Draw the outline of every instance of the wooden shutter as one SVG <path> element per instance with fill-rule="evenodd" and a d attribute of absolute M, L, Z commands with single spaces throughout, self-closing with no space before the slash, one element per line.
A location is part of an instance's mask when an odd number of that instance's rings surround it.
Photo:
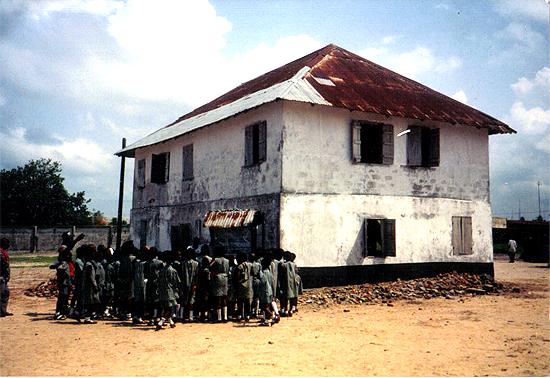
<path fill-rule="evenodd" d="M 182 162 L 183 169 L 182 176 L 183 179 L 192 179 L 193 177 L 193 144 L 188 145 L 183 147 L 182 156 L 183 161 Z"/>
<path fill-rule="evenodd" d="M 434 167 L 439 166 L 440 156 L 440 129 L 430 129 L 428 133 L 429 141 L 429 145 L 427 161 L 427 165 L 430 167 Z"/>
<path fill-rule="evenodd" d="M 363 224 L 363 239 L 364 244 L 363 249 L 363 257 L 369 256 L 368 255 L 368 219 L 364 219 Z"/>
<path fill-rule="evenodd" d="M 383 234 L 383 250 L 384 256 L 396 256 L 395 241 L 395 219 L 385 219 L 382 224 Z"/>
<path fill-rule="evenodd" d="M 253 126 L 249 126 L 245 128 L 245 166 L 249 166 L 253 164 Z"/>
<path fill-rule="evenodd" d="M 461 217 L 452 217 L 452 239 L 453 253 L 454 255 L 458 255 L 462 254 L 463 247 L 462 246 L 462 226 Z"/>
<path fill-rule="evenodd" d="M 361 161 L 361 125 L 359 121 L 352 121 L 352 129 L 351 127 L 352 133 L 352 161 L 355 163 L 360 163 Z"/>
<path fill-rule="evenodd" d="M 469 255 L 473 253 L 472 248 L 472 221 L 471 217 L 461 217 L 462 225 L 462 254 L 467 255 Z"/>
<path fill-rule="evenodd" d="M 168 152 L 163 154 L 164 156 L 164 178 L 163 183 L 165 183 L 169 181 L 170 163 L 170 153 Z"/>
<path fill-rule="evenodd" d="M 144 188 L 145 186 L 145 159 L 142 159 L 138 161 L 137 168 L 137 174 L 136 183 L 138 188 Z"/>
<path fill-rule="evenodd" d="M 259 136 L 258 141 L 258 162 L 262 162 L 266 160 L 266 121 L 262 121 L 258 126 L 258 132 Z"/>
<path fill-rule="evenodd" d="M 381 126 L 383 131 L 382 138 L 382 164 L 388 165 L 392 165 L 394 160 L 394 140 L 393 125 L 385 124 Z"/>
<path fill-rule="evenodd" d="M 417 126 L 411 126 L 408 128 L 412 131 L 407 134 L 407 165 L 412 166 L 421 166 L 422 162 L 422 152 L 421 147 L 422 137 L 421 128 Z"/>

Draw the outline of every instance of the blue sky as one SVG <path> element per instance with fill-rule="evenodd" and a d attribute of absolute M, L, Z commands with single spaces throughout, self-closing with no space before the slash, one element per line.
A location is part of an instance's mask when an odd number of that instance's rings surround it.
<path fill-rule="evenodd" d="M 517 217 L 520 199 L 522 215 L 531 220 L 538 215 L 537 181 L 541 180 L 542 207 L 548 220 L 550 204 L 550 83 L 548 6 L 544 0 L 458 1 L 443 0 L 429 1 L 186 1 L 164 0 L 160 1 L 114 0 L 19 1 L 1 0 L 0 5 L 0 136 L 3 146 L 0 152 L 0 168 L 11 168 L 36 158 L 49 157 L 62 162 L 68 189 L 72 192 L 84 190 L 91 200 L 90 207 L 111 216 L 116 214 L 118 187 L 119 159 L 113 156 L 123 136 L 131 143 L 243 82 L 330 43 L 334 43 L 479 109 L 505 122 L 519 132 L 515 135 L 495 135 L 490 138 L 491 196 L 494 215 Z M 133 163 L 131 158 L 127 165 L 125 215 L 129 213 Z"/>

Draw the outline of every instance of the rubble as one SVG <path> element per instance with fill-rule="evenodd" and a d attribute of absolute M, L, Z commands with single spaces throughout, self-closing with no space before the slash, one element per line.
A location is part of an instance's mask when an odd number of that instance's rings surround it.
<path fill-rule="evenodd" d="M 434 277 L 392 281 L 374 284 L 367 284 L 336 287 L 330 287 L 305 290 L 299 301 L 301 305 L 317 307 L 327 307 L 340 304 L 344 305 L 351 304 L 379 304 L 392 307 L 392 302 L 399 300 L 414 300 L 435 298 L 439 297 L 448 299 L 452 299 L 467 296 L 498 294 L 507 291 L 512 291 L 518 288 L 509 288 L 497 282 L 489 275 L 460 274 L 453 272 L 438 275 Z"/>
<path fill-rule="evenodd" d="M 52 277 L 47 282 L 45 281 L 40 282 L 39 284 L 32 288 L 27 289 L 24 291 L 24 295 L 34 297 L 43 297 L 47 298 L 52 297 L 57 297 L 58 293 L 57 282 L 56 277 Z"/>

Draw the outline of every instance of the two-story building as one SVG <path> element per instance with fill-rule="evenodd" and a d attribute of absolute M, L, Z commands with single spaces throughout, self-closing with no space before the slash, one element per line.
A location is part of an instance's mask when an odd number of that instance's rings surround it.
<path fill-rule="evenodd" d="M 452 270 L 493 273 L 488 142 L 491 134 L 516 132 L 497 119 L 334 45 L 328 46 L 243 84 L 118 152 L 119 156 L 134 157 L 136 162 L 131 220 L 132 236 L 136 243 L 154 245 L 161 249 L 180 248 L 196 236 L 225 244 L 233 250 L 247 250 L 255 246 L 278 247 L 294 252 L 307 287 L 419 276 Z"/>

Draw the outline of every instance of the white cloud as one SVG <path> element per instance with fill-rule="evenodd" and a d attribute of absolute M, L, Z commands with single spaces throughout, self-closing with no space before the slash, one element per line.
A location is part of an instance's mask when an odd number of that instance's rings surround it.
<path fill-rule="evenodd" d="M 519 78 L 517 82 L 511 85 L 512 88 L 516 94 L 525 94 L 529 93 L 535 89 L 539 88 L 543 90 L 548 94 L 550 91 L 550 67 L 544 67 L 536 73 L 534 80 L 530 80 L 524 77 Z"/>
<path fill-rule="evenodd" d="M 6 96 L 3 93 L 2 87 L 0 87 L 0 107 L 4 106 L 7 102 Z"/>
<path fill-rule="evenodd" d="M 543 136 L 537 143 L 536 141 L 535 147 L 540 150 L 550 155 L 550 132 Z"/>
<path fill-rule="evenodd" d="M 452 98 L 465 104 L 466 104 L 468 103 L 468 99 L 466 94 L 462 89 L 450 96 Z"/>
<path fill-rule="evenodd" d="M 543 22 L 548 20 L 548 6 L 546 5 L 544 0 L 499 0 L 495 2 L 495 8 L 501 15 L 516 17 L 514 16 L 521 16 Z"/>
<path fill-rule="evenodd" d="M 539 107 L 535 107 L 527 109 L 521 101 L 517 101 L 512 106 L 510 111 L 511 119 L 511 123 L 521 132 L 532 135 L 543 135 L 550 132 L 550 110 L 545 110 Z"/>
<path fill-rule="evenodd" d="M 14 164 L 23 164 L 32 159 L 45 158 L 50 158 L 54 160 L 59 161 L 69 170 L 83 174 L 98 174 L 111 167 L 112 154 L 106 151 L 94 142 L 83 138 L 79 138 L 70 140 L 59 136 L 55 136 L 62 142 L 54 145 L 33 143 L 26 139 L 26 129 L 22 128 L 16 128 L 9 131 L 0 131 L 0 135 L 4 145 L 2 150 L 3 160 L 7 157 L 18 160 Z"/>
<path fill-rule="evenodd" d="M 516 21 L 513 21 L 504 28 L 496 32 L 495 36 L 506 44 L 507 47 L 503 49 L 500 47 L 496 50 L 489 60 L 489 64 L 504 65 L 525 65 L 531 57 L 539 57 L 541 51 L 546 48 L 546 39 L 544 35 L 534 30 L 529 24 Z"/>
<path fill-rule="evenodd" d="M 61 1 L 57 0 L 36 0 L 34 1 L 30 1 L 26 4 L 30 11 L 31 15 L 34 19 L 39 19 L 43 17 L 48 17 L 50 14 L 58 12 L 83 13 L 87 13 L 97 15 L 108 15 L 123 6 L 123 2 L 114 0 L 65 0 Z"/>
<path fill-rule="evenodd" d="M 418 46 L 412 50 L 403 52 L 395 52 L 395 49 L 391 49 L 374 45 L 364 49 L 360 54 L 370 59 L 403 75 L 414 79 L 428 72 L 447 73 L 453 72 L 462 66 L 462 62 L 460 58 L 454 56 L 448 57 L 435 56 L 431 49 L 422 46 Z"/>

